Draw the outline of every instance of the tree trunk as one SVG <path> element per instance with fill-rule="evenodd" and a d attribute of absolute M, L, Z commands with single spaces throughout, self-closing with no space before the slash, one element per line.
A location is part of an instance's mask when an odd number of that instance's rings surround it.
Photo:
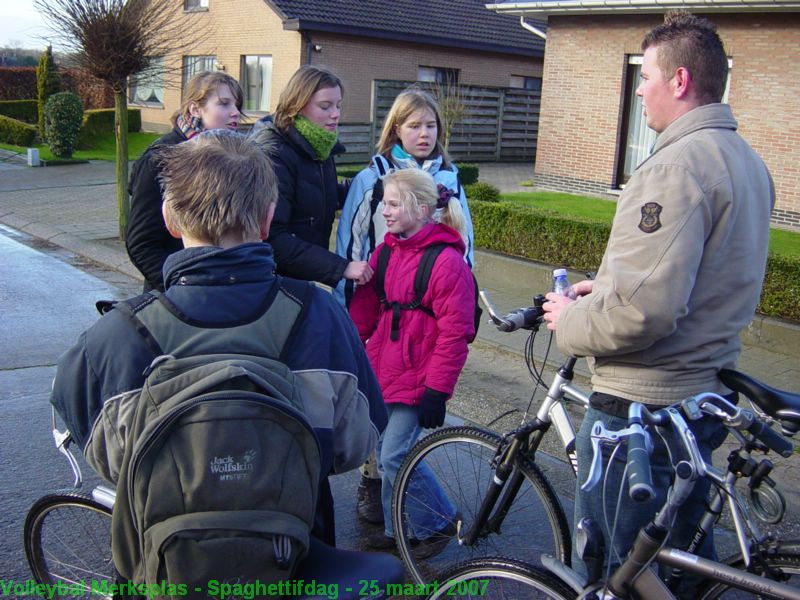
<path fill-rule="evenodd" d="M 119 228 L 120 239 L 124 241 L 129 217 L 128 172 L 128 123 L 127 100 L 127 86 L 124 82 L 114 86 L 115 122 L 116 154 L 116 193 L 118 210 Z"/>

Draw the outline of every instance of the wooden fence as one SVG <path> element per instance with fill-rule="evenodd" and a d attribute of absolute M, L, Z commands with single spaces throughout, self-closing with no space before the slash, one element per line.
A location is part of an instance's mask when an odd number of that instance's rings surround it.
<path fill-rule="evenodd" d="M 448 150 L 456 161 L 533 161 L 536 149 L 541 92 L 519 89 L 471 86 L 464 85 L 454 89 L 465 106 L 465 117 L 454 125 Z M 374 80 L 372 95 L 372 123 L 344 123 L 340 125 L 340 138 L 349 150 L 338 162 L 349 163 L 367 162 L 373 153 L 386 116 L 396 96 L 414 82 L 390 80 Z M 439 90 L 433 84 L 417 83 L 436 95 Z"/>

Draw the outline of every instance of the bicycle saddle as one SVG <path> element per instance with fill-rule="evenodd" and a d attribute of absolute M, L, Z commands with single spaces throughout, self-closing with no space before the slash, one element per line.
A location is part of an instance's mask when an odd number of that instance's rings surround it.
<path fill-rule="evenodd" d="M 787 435 L 792 435 L 800 431 L 800 394 L 780 390 L 762 383 L 743 373 L 733 370 L 723 369 L 718 374 L 721 381 L 730 389 L 744 395 L 758 406 L 768 415 L 778 420 Z"/>

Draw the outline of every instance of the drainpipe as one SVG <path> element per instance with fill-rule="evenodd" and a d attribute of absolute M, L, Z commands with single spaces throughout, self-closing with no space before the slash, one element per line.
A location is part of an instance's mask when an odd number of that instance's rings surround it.
<path fill-rule="evenodd" d="M 531 32 L 544 40 L 548 39 L 546 33 L 535 27 L 529 24 L 525 21 L 524 16 L 520 16 L 520 25 L 525 29 Z"/>

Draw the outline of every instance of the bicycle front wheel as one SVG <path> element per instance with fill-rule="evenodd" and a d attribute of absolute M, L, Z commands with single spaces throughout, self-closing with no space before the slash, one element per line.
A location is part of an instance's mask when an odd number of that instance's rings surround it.
<path fill-rule="evenodd" d="M 440 573 L 470 559 L 492 556 L 511 556 L 531 564 L 539 564 L 541 554 L 548 554 L 567 562 L 570 554 L 570 538 L 568 522 L 552 488 L 536 465 L 521 456 L 517 459 L 513 474 L 521 475 L 521 484 L 505 517 L 490 527 L 484 523 L 475 542 L 467 547 L 454 538 L 438 546 L 434 555 L 423 555 L 420 542 L 433 533 L 420 530 L 417 516 L 423 509 L 435 514 L 437 508 L 431 506 L 430 493 L 431 482 L 438 485 L 455 509 L 458 530 L 462 536 L 474 523 L 487 490 L 495 474 L 492 463 L 502 439 L 498 435 L 472 427 L 455 427 L 438 431 L 424 438 L 414 446 L 400 467 L 394 486 L 392 514 L 396 540 L 400 555 L 415 582 L 426 583 L 434 581 Z M 438 514 L 445 522 L 454 515 Z"/>
<path fill-rule="evenodd" d="M 783 553 L 784 554 L 766 555 L 763 564 L 759 564 L 754 556 L 754 572 L 767 579 L 772 579 L 796 588 L 800 589 L 800 555 L 795 554 Z M 777 598 L 783 600 L 782 596 L 774 596 L 764 593 L 757 593 L 741 590 L 721 582 L 712 582 L 703 587 L 697 597 L 701 600 L 748 600 L 758 598 Z M 739 558 L 728 563 L 733 567 L 746 570 L 743 559 Z"/>
<path fill-rule="evenodd" d="M 434 600 L 456 596 L 460 598 L 490 600 L 573 600 L 577 595 L 572 589 L 555 576 L 541 568 L 510 559 L 498 558 L 482 558 L 461 564 L 442 574 L 436 585 L 436 589 L 428 598 Z"/>
<path fill-rule="evenodd" d="M 24 531 L 24 541 L 26 556 L 34 578 L 37 583 L 53 585 L 61 583 L 63 589 L 60 594 L 63 598 L 86 597 L 112 597 L 103 593 L 117 579 L 111 555 L 111 510 L 88 495 L 79 492 L 67 491 L 44 496 L 34 503 L 27 515 Z"/>

